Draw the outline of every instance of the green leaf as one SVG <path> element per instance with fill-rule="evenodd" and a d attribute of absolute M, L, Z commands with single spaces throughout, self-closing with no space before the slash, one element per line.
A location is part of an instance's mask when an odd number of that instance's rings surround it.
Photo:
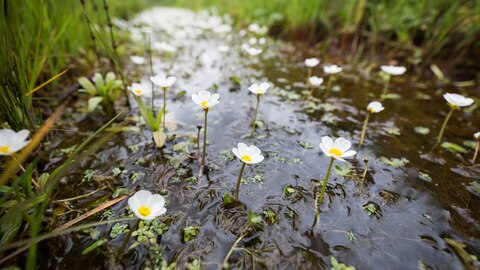
<path fill-rule="evenodd" d="M 231 193 L 225 193 L 224 197 L 223 195 L 223 200 L 224 204 L 228 204 L 232 203 L 233 200 L 230 194 Z"/>
<path fill-rule="evenodd" d="M 399 159 L 400 158 L 395 158 L 389 159 L 385 157 L 381 157 L 380 160 L 387 165 L 397 168 L 402 167 L 409 163 L 409 160 L 403 157 Z"/>
<path fill-rule="evenodd" d="M 418 126 L 414 128 L 414 131 L 419 134 L 426 135 L 430 133 L 430 129 L 426 127 L 420 126 Z"/>
<path fill-rule="evenodd" d="M 468 151 L 465 148 L 459 145 L 453 143 L 447 142 L 443 142 L 441 145 L 441 147 L 453 153 L 465 153 Z"/>
<path fill-rule="evenodd" d="M 345 167 L 341 167 L 338 165 L 337 164 L 334 168 L 334 173 L 337 175 L 341 176 L 346 177 L 350 175 L 351 175 L 352 171 L 352 167 L 350 165 L 346 164 Z"/>
<path fill-rule="evenodd" d="M 338 262 L 336 258 L 335 257 L 331 257 L 331 263 L 332 265 L 331 270 L 355 270 L 357 269 L 353 266 L 351 266 Z"/>
<path fill-rule="evenodd" d="M 79 91 L 85 92 L 93 96 L 95 96 L 97 93 L 96 88 L 93 84 L 88 78 L 84 77 L 80 77 L 78 80 L 79 84 L 84 88 Z"/>
<path fill-rule="evenodd" d="M 248 214 L 249 221 L 252 223 L 256 224 L 261 222 L 262 220 L 262 216 L 259 214 L 257 214 L 253 212 L 250 210 Z"/>
<path fill-rule="evenodd" d="M 161 123 L 163 119 L 163 115 L 165 111 L 165 107 L 163 107 L 157 115 L 155 123 L 156 129 L 157 130 L 159 130 L 160 126 Z"/>
<path fill-rule="evenodd" d="M 94 111 L 99 104 L 103 101 L 103 97 L 99 96 L 96 96 L 89 99 L 87 105 L 87 110 L 90 112 Z"/>
<path fill-rule="evenodd" d="M 89 246 L 83 250 L 81 254 L 84 255 L 85 255 L 96 249 L 101 246 L 108 241 L 105 239 L 99 239 Z"/>
<path fill-rule="evenodd" d="M 118 190 L 117 188 L 113 194 L 112 193 L 112 198 L 115 198 L 128 194 L 129 190 L 126 188 L 118 188 Z"/>

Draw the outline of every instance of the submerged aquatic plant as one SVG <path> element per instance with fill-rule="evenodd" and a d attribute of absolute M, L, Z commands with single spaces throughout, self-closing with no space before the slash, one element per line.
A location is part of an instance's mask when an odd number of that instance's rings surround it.
<path fill-rule="evenodd" d="M 308 67 L 307 80 L 306 84 L 308 85 L 309 83 L 309 79 L 311 76 L 312 75 L 312 71 L 313 67 L 317 66 L 320 62 L 320 60 L 316 58 L 308 58 L 304 60 L 304 65 Z"/>
<path fill-rule="evenodd" d="M 391 78 L 391 76 L 395 76 L 404 74 L 406 72 L 406 68 L 402 66 L 384 65 L 382 65 L 381 68 L 385 78 L 385 83 L 383 91 L 381 97 L 385 97 L 386 93 L 387 94 Z"/>
<path fill-rule="evenodd" d="M 142 96 L 145 96 L 147 94 L 147 90 L 150 86 L 144 83 L 138 84 L 140 83 L 134 83 L 127 88 L 133 93 L 138 106 L 139 111 L 145 122 L 153 134 L 154 140 L 158 147 L 163 147 L 166 139 L 165 135 L 164 130 L 160 130 L 160 124 L 161 126 L 163 116 L 165 115 L 164 109 L 163 107 L 156 116 L 154 111 L 146 105 L 142 99 Z M 163 119 L 163 123 L 165 122 Z"/>
<path fill-rule="evenodd" d="M 165 198 L 158 194 L 153 194 L 149 191 L 145 190 L 140 190 L 128 199 L 128 205 L 136 217 L 143 220 L 151 220 L 165 213 L 167 209 L 165 207 Z"/>
<path fill-rule="evenodd" d="M 116 79 L 116 75 L 112 72 L 108 72 L 104 78 L 100 73 L 95 73 L 91 80 L 85 77 L 80 77 L 78 81 L 82 88 L 78 91 L 87 93 L 91 96 L 87 104 L 87 108 L 89 112 L 94 111 L 100 103 L 108 115 L 115 115 L 114 102 L 117 98 L 122 86 L 122 81 Z"/>
<path fill-rule="evenodd" d="M 343 158 L 354 156 L 358 152 L 351 150 L 349 150 L 351 146 L 351 142 L 342 137 L 338 137 L 334 142 L 331 137 L 327 136 L 322 137 L 322 141 L 319 145 L 321 149 L 325 155 L 331 158 L 327 172 L 323 181 L 322 188 L 319 197 L 317 192 L 315 192 L 316 221 L 318 220 L 320 212 L 320 205 L 322 204 L 325 191 L 334 160 L 345 161 Z"/>
<path fill-rule="evenodd" d="M 313 76 L 308 78 L 309 85 L 311 85 L 312 86 L 311 93 L 313 96 L 315 87 L 320 87 L 320 86 L 324 81 L 324 79 L 316 76 Z"/>
<path fill-rule="evenodd" d="M 261 154 L 261 150 L 257 147 L 253 145 L 249 146 L 243 143 L 238 143 L 237 147 L 232 148 L 232 152 L 241 160 L 242 164 L 237 181 L 236 186 L 235 198 L 237 201 L 239 197 L 239 193 L 240 185 L 245 166 L 248 164 L 255 164 L 259 163 L 264 160 L 264 156 Z"/>
<path fill-rule="evenodd" d="M 370 114 L 375 113 L 377 113 L 383 111 L 384 109 L 383 105 L 380 102 L 376 101 L 372 101 L 374 102 L 370 102 L 367 107 L 367 114 L 365 120 L 363 124 L 359 145 L 360 147 L 363 143 L 366 132 L 368 122 Z"/>
<path fill-rule="evenodd" d="M 257 101 L 256 106 L 254 117 L 252 124 L 252 135 L 254 134 L 256 126 L 256 122 L 258 113 L 259 105 L 261 96 L 264 95 L 271 86 L 271 84 L 267 82 L 264 82 L 259 84 L 257 83 L 252 84 L 248 89 L 251 92 L 255 94 L 256 94 Z"/>
<path fill-rule="evenodd" d="M 165 122 L 166 102 L 166 93 L 167 89 L 175 84 L 176 80 L 176 77 L 172 76 L 168 76 L 164 74 L 157 74 L 156 76 L 150 77 L 150 80 L 156 85 L 161 87 L 163 91 L 163 108 L 164 112 L 163 119 L 163 130 L 165 133 Z M 152 99 L 154 99 L 154 97 L 152 94 Z M 153 90 L 152 88 L 152 92 L 153 94 Z"/>
<path fill-rule="evenodd" d="M 327 83 L 326 90 L 326 97 L 328 97 L 329 93 L 331 90 L 332 85 L 334 78 L 335 80 L 335 75 L 343 70 L 343 68 L 336 65 L 326 65 L 328 66 L 324 66 L 323 69 L 324 73 L 328 74 L 329 76 Z"/>
<path fill-rule="evenodd" d="M 473 163 L 475 163 L 475 161 L 477 157 L 478 153 L 480 149 L 480 132 L 476 132 L 474 135 L 474 139 L 476 140 L 476 144 L 474 154 L 471 161 Z"/>
<path fill-rule="evenodd" d="M 203 109 L 205 114 L 204 121 L 204 132 L 203 151 L 201 163 L 202 167 L 205 163 L 206 150 L 207 136 L 207 117 L 209 109 L 214 106 L 218 104 L 219 104 L 219 94 L 213 94 L 213 96 L 210 92 L 206 91 L 201 91 L 197 94 L 192 94 L 191 98 L 196 104 L 200 105 Z"/>
<path fill-rule="evenodd" d="M 441 142 L 443 137 L 444 131 L 449 120 L 455 109 L 456 110 L 460 110 L 462 106 L 463 107 L 467 107 L 473 104 L 474 100 L 470 98 L 467 98 L 461 95 L 453 93 L 445 93 L 443 96 L 444 98 L 447 102 L 450 107 L 451 108 L 444 121 L 442 125 L 436 142 L 433 148 L 434 149 Z"/>

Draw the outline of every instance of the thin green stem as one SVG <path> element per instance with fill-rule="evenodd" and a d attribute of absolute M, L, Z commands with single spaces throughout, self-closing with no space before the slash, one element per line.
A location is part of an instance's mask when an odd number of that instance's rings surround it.
<path fill-rule="evenodd" d="M 387 75 L 387 78 L 385 83 L 384 88 L 380 97 L 381 100 L 383 100 L 385 96 L 388 92 L 391 76 L 392 75 Z"/>
<path fill-rule="evenodd" d="M 367 112 L 367 115 L 363 124 L 361 136 L 359 144 L 360 147 L 363 143 L 366 132 L 366 130 L 370 114 L 370 112 Z"/>
<path fill-rule="evenodd" d="M 365 165 L 365 169 L 362 175 L 362 177 L 360 181 L 360 184 L 362 185 L 362 189 L 363 191 L 363 186 L 366 176 L 367 173 L 369 168 L 368 163 L 368 159 L 366 156 L 364 159 Z"/>
<path fill-rule="evenodd" d="M 235 249 L 235 248 L 242 239 L 246 236 L 245 231 L 242 232 L 242 233 L 237 239 L 234 243 L 233 245 L 227 254 L 223 262 L 223 266 L 224 268 L 228 268 L 228 261 L 230 257 Z"/>
<path fill-rule="evenodd" d="M 204 121 L 204 133 L 203 150 L 201 166 L 203 167 L 205 164 L 206 151 L 207 139 L 207 121 L 208 109 L 204 109 L 205 114 Z"/>
<path fill-rule="evenodd" d="M 197 158 L 200 162 L 200 138 L 201 126 L 199 126 L 201 125 L 197 126 Z"/>
<path fill-rule="evenodd" d="M 306 81 L 306 85 L 308 86 L 310 85 L 309 80 L 309 79 L 311 76 L 312 72 L 312 68 L 309 67 L 308 70 Z"/>
<path fill-rule="evenodd" d="M 440 132 L 437 138 L 437 140 L 434 147 L 435 148 L 441 143 L 445 129 L 449 120 L 450 119 L 452 114 L 453 114 L 454 108 L 452 107 L 446 117 L 444 121 L 440 130 Z"/>
<path fill-rule="evenodd" d="M 325 177 L 323 181 L 320 197 L 316 194 L 315 204 L 316 210 L 316 220 L 318 220 L 320 215 L 320 207 L 323 201 L 325 191 L 331 170 L 335 159 L 332 157 L 330 161 L 328 169 Z"/>
<path fill-rule="evenodd" d="M 163 98 L 163 104 L 164 108 L 163 117 L 163 131 L 165 132 L 166 127 L 166 123 L 165 119 L 166 115 L 166 95 L 167 89 L 168 88 L 164 87 L 162 88 L 164 93 Z"/>
<path fill-rule="evenodd" d="M 478 154 L 480 147 L 480 141 L 477 141 L 475 150 L 472 160 L 470 161 L 474 164 Z"/>
<path fill-rule="evenodd" d="M 148 41 L 148 51 L 149 57 L 150 73 L 152 77 L 154 76 L 153 71 L 152 51 L 151 46 L 151 38 L 149 34 Z M 155 98 L 154 91 L 154 84 L 152 80 L 151 82 L 151 87 L 152 85 L 151 93 L 152 97 L 151 98 L 151 108 L 153 115 L 155 115 L 154 102 Z"/>
<path fill-rule="evenodd" d="M 330 93 L 334 77 L 334 75 L 330 75 L 328 79 L 326 88 L 325 99 L 328 98 L 328 97 Z"/>
<path fill-rule="evenodd" d="M 237 181 L 236 186 L 235 199 L 238 200 L 239 198 L 239 192 L 241 181 L 246 163 L 242 162 L 242 164 Z"/>
<path fill-rule="evenodd" d="M 126 247 L 130 239 L 133 232 L 134 231 L 136 230 L 139 225 L 140 221 L 140 219 L 138 219 L 134 224 L 124 239 L 122 243 L 122 245 L 119 251 L 119 258 L 123 257 L 123 255 L 125 252 Z"/>
<path fill-rule="evenodd" d="M 256 123 L 259 107 L 260 99 L 261 95 L 259 94 L 257 94 L 257 100 L 255 112 L 254 117 L 252 124 L 252 133 L 251 135 L 253 136 L 255 132 L 256 128 Z"/>

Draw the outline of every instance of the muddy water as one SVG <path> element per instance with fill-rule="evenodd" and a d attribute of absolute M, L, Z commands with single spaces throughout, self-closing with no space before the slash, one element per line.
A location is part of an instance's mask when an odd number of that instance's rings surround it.
<path fill-rule="evenodd" d="M 466 245 L 466 252 L 479 256 L 480 248 L 480 195 L 470 188 L 471 182 L 480 181 L 480 169 L 467 162 L 473 153 L 454 154 L 440 147 L 433 152 L 429 152 L 448 108 L 441 95 L 445 91 L 462 92 L 478 97 L 478 91 L 448 88 L 405 76 L 393 79 L 390 92 L 402 95 L 400 99 L 384 101 L 385 111 L 372 116 L 364 146 L 359 149 L 358 142 L 366 105 L 382 92 L 382 83 L 375 73 L 367 74 L 363 63 L 354 66 L 339 59 L 332 59 L 300 44 L 287 44 L 269 39 L 261 47 L 265 51 L 257 57 L 249 57 L 240 47 L 249 38 L 238 34 L 213 33 L 209 26 L 223 24 L 222 20 L 181 10 L 153 9 L 142 14 L 128 29 L 137 40 L 132 44 L 132 48 L 145 41 L 145 32 L 154 41 L 166 41 L 179 49 L 172 55 L 154 54 L 154 70 L 167 72 L 178 77 L 177 83 L 168 93 L 168 142 L 163 150 L 156 148 L 147 127 L 136 122 L 136 110 L 124 122 L 139 129 L 116 134 L 111 141 L 83 160 L 65 179 L 57 198 L 67 198 L 90 192 L 107 185 L 111 187 L 68 205 L 75 209 L 82 209 L 110 198 L 114 189 L 124 186 L 131 190 L 141 188 L 166 194 L 168 214 L 160 219 L 171 226 L 156 238 L 158 244 L 140 244 L 128 252 L 122 260 L 115 258 L 114 253 L 121 245 L 126 233 L 112 239 L 110 235 L 113 224 L 43 242 L 44 255 L 40 259 L 41 268 L 154 268 L 161 257 L 169 263 L 176 262 L 179 269 L 184 269 L 187 262 L 198 259 L 204 269 L 217 269 L 243 229 L 249 210 L 260 213 L 270 210 L 277 214 L 275 219 L 266 219 L 261 229 L 252 232 L 242 240 L 230 259 L 231 267 L 238 269 L 330 269 L 330 256 L 359 269 L 418 269 L 420 261 L 433 269 L 463 269 L 462 261 L 444 239 L 451 238 Z M 321 154 L 318 144 L 323 135 L 342 136 L 352 141 L 358 154 L 346 163 L 334 162 L 338 166 L 352 165 L 351 175 L 345 177 L 333 173 L 329 181 L 319 224 L 313 226 L 314 213 L 312 190 L 323 179 L 330 160 Z M 207 173 L 194 184 L 191 177 L 199 174 L 198 160 L 186 157 L 196 154 L 196 125 L 203 125 L 203 112 L 189 99 L 192 93 L 215 89 L 220 95 L 220 104 L 209 111 Z M 327 99 L 321 99 L 322 89 L 313 96 L 304 94 L 310 90 L 304 84 L 307 71 L 303 64 L 303 58 L 319 55 L 323 64 L 333 61 L 345 68 L 333 84 L 334 90 Z M 241 163 L 237 160 L 228 160 L 222 151 L 229 153 L 238 142 L 257 145 L 267 157 L 261 164 L 247 167 L 241 188 L 240 205 L 230 208 L 223 204 L 223 195 L 234 190 Z M 455 113 L 445 134 L 445 140 L 459 144 L 471 139 L 474 132 L 478 131 L 479 111 Z M 106 118 L 82 112 L 84 104 L 81 100 L 63 120 L 64 127 L 88 133 L 102 125 Z M 256 99 L 246 88 L 254 81 L 270 81 L 276 86 L 261 101 L 259 118 L 265 124 L 257 129 L 258 136 L 249 137 Z M 131 80 L 148 81 L 149 66 L 128 64 L 126 68 Z M 78 144 L 84 137 L 73 135 L 51 145 L 58 150 Z M 192 241 L 183 242 L 181 230 L 188 226 L 199 226 L 199 234 Z M 382 162 L 380 157 L 409 159 L 409 163 L 396 169 Z M 113 207 L 109 213 L 117 218 L 127 215 L 126 201 Z M 108 239 L 107 243 L 83 256 L 80 252 L 99 239 Z M 368 157 L 369 168 L 364 184 L 358 183 L 364 169 L 363 157 Z M 74 212 L 56 217 L 59 224 L 77 216 Z M 430 127 L 429 135 L 418 134 L 413 129 L 418 126 Z M 62 159 L 59 153 L 45 168 L 50 169 Z M 288 197 L 282 190 L 288 185 L 296 190 Z M 84 178 L 86 169 L 95 172 L 90 182 Z M 370 215 L 364 207 L 371 204 L 377 211 Z M 316 67 L 312 74 L 325 77 L 320 67 Z M 391 135 L 386 130 L 397 127 L 400 135 Z M 221 45 L 228 45 L 231 49 L 225 53 L 218 50 Z M 233 76 L 240 78 L 240 87 L 229 80 Z M 162 101 L 160 90 L 156 95 L 156 104 L 160 106 Z M 115 168 L 128 171 L 116 175 L 111 171 Z M 431 99 L 420 98 L 418 93 L 425 93 Z M 91 217 L 90 221 L 100 220 L 100 216 Z"/>

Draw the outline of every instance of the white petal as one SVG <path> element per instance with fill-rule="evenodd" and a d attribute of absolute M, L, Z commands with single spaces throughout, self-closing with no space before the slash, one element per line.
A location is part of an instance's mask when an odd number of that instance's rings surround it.
<path fill-rule="evenodd" d="M 319 145 L 321 149 L 324 153 L 325 155 L 330 156 L 329 150 L 322 144 L 324 143 L 319 144 Z"/>
<path fill-rule="evenodd" d="M 357 152 L 353 150 L 349 150 L 349 151 L 344 152 L 342 156 L 343 157 L 348 157 L 356 155 Z"/>
<path fill-rule="evenodd" d="M 322 143 L 327 150 L 331 150 L 329 149 L 333 148 L 334 144 L 332 139 L 328 136 L 324 136 L 323 138 L 322 136 Z"/>
<path fill-rule="evenodd" d="M 191 98 L 192 98 L 193 101 L 197 104 L 201 104 L 201 100 L 199 96 L 196 94 L 192 94 Z"/>
<path fill-rule="evenodd" d="M 201 91 L 198 93 L 198 97 L 199 96 L 201 101 L 209 101 L 211 95 L 210 92 L 206 91 Z"/>
<path fill-rule="evenodd" d="M 171 76 L 167 78 L 166 81 L 166 85 L 168 86 L 172 86 L 176 81 L 176 77 L 172 76 Z"/>
<path fill-rule="evenodd" d="M 23 130 L 19 130 L 21 131 L 17 132 L 16 136 L 16 140 L 19 141 L 23 141 L 27 139 L 30 133 L 30 131 L 25 129 Z"/>
<path fill-rule="evenodd" d="M 237 158 L 241 159 L 241 155 L 238 149 L 237 148 L 233 148 L 232 151 L 236 157 L 239 157 Z"/>
<path fill-rule="evenodd" d="M 248 147 L 245 143 L 238 143 L 237 146 L 238 149 L 240 154 L 243 154 L 247 151 Z"/>
<path fill-rule="evenodd" d="M 260 154 L 258 154 L 256 155 L 251 157 L 252 159 L 252 161 L 248 164 L 255 164 L 259 163 L 264 160 L 264 156 Z"/>
<path fill-rule="evenodd" d="M 152 196 L 152 193 L 150 191 L 146 190 L 141 190 L 137 192 L 132 196 L 135 196 L 141 202 L 139 203 L 144 203 L 146 204 L 151 196 Z"/>
<path fill-rule="evenodd" d="M 348 150 L 351 146 L 351 142 L 342 137 L 340 137 L 336 139 L 334 143 L 334 148 L 336 148 L 342 151 L 342 153 Z"/>
<path fill-rule="evenodd" d="M 256 155 L 261 153 L 261 150 L 257 147 L 253 145 L 251 145 L 247 150 L 247 154 L 251 156 Z"/>

